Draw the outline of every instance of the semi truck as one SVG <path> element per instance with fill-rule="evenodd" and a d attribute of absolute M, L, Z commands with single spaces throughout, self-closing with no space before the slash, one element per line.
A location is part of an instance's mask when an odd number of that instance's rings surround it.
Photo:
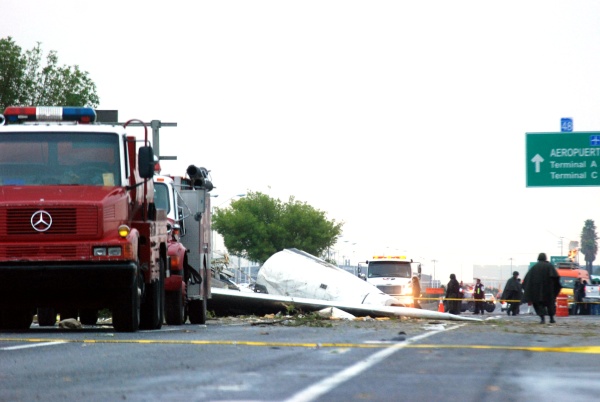
<path fill-rule="evenodd" d="M 205 324 L 207 315 L 207 302 L 211 297 L 211 262 L 209 257 L 212 246 L 210 232 L 210 191 L 214 188 L 206 168 L 190 165 L 186 171 L 186 176 L 163 175 L 158 171 L 154 178 L 155 201 L 157 208 L 167 210 L 168 254 L 170 262 L 167 268 L 165 283 L 165 320 L 168 325 L 182 325 L 188 320 L 193 324 Z"/>
<path fill-rule="evenodd" d="M 412 277 L 421 278 L 421 264 L 410 259 L 405 256 L 375 256 L 370 260 L 359 263 L 358 270 L 358 276 L 364 280 L 374 285 L 383 292 L 396 298 L 405 304 L 409 305 L 413 303 L 412 294 Z"/>
<path fill-rule="evenodd" d="M 153 179 L 155 159 L 145 124 L 136 119 L 120 124 L 97 124 L 95 110 L 87 107 L 7 107 L 0 117 L 0 329 L 28 329 L 37 311 L 39 325 L 55 325 L 57 314 L 63 319 L 80 317 L 83 324 L 95 323 L 100 309 L 110 309 L 114 330 L 131 333 L 139 329 L 160 329 L 163 323 L 165 276 L 168 262 L 167 247 L 167 218 L 165 210 L 155 208 Z M 143 138 L 138 140 L 129 126 L 135 122 L 142 123 L 144 130 Z"/>

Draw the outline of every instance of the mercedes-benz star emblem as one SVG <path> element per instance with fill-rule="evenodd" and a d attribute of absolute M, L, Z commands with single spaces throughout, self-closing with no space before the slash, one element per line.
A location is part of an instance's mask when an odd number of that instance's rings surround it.
<path fill-rule="evenodd" d="M 51 215 L 47 212 L 42 210 L 38 210 L 31 217 L 31 224 L 34 230 L 41 232 L 45 232 L 51 227 L 52 223 L 52 219 Z"/>

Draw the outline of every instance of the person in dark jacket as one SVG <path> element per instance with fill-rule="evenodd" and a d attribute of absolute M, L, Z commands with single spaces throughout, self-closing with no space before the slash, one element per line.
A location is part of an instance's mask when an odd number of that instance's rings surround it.
<path fill-rule="evenodd" d="M 484 286 L 479 278 L 477 278 L 475 286 L 473 290 L 474 308 L 474 314 L 484 314 L 485 308 L 485 297 Z"/>
<path fill-rule="evenodd" d="M 417 308 L 421 309 L 422 307 L 420 304 L 421 290 L 420 283 L 418 277 L 414 276 L 412 278 L 412 286 L 413 304 L 414 308 Z"/>
<path fill-rule="evenodd" d="M 446 291 L 447 307 L 447 312 L 451 314 L 459 315 L 461 302 L 460 298 L 460 285 L 456 278 L 455 274 L 450 274 L 450 280 L 447 285 Z"/>
<path fill-rule="evenodd" d="M 545 323 L 545 315 L 550 316 L 550 323 L 555 323 L 554 317 L 556 310 L 555 301 L 562 287 L 559 280 L 559 275 L 554 266 L 548 261 L 545 253 L 540 253 L 538 257 L 538 262 L 529 270 L 524 279 L 525 298 L 528 303 L 532 303 L 537 315 L 540 316 L 540 324 Z"/>
<path fill-rule="evenodd" d="M 576 314 L 581 315 L 585 315 L 589 314 L 588 309 L 588 304 L 583 302 L 586 296 L 586 289 L 587 281 L 580 278 L 575 283 L 574 292 L 575 308 Z"/>
<path fill-rule="evenodd" d="M 519 273 L 520 272 L 514 271 L 512 277 L 507 280 L 502 296 L 502 300 L 507 301 L 507 315 L 518 315 L 522 297 L 522 288 L 521 284 L 518 279 Z"/>

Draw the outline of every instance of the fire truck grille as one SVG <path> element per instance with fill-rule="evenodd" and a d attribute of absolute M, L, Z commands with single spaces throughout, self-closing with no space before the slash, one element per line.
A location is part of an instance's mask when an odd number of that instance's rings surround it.
<path fill-rule="evenodd" d="M 8 246 L 4 248 L 0 247 L 0 258 L 17 259 L 27 259 L 33 256 L 41 259 L 49 257 L 72 258 L 76 257 L 78 254 L 78 246 L 74 245 L 67 245 L 63 246 L 59 245 L 22 245 L 24 246 L 17 245 L 13 246 Z M 80 252 L 79 254 L 84 255 L 88 253 L 86 249 L 85 252 Z"/>
<path fill-rule="evenodd" d="M 83 237 L 98 236 L 98 211 L 96 206 L 84 206 L 83 207 L 73 208 L 52 207 L 44 208 L 0 208 L 0 237 L 5 236 L 16 236 L 23 235 L 27 236 L 36 235 L 50 236 L 55 235 L 65 235 Z M 43 231 L 35 230 L 32 224 L 32 215 L 41 210 L 47 212 L 51 218 L 51 222 L 50 227 Z M 48 217 L 46 220 L 50 223 Z"/>

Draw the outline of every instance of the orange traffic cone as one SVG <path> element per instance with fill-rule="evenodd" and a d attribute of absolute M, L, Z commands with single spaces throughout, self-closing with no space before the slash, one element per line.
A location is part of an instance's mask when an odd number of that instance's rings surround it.
<path fill-rule="evenodd" d="M 439 299 L 438 312 L 445 312 L 444 304 L 443 303 L 442 298 Z"/>

